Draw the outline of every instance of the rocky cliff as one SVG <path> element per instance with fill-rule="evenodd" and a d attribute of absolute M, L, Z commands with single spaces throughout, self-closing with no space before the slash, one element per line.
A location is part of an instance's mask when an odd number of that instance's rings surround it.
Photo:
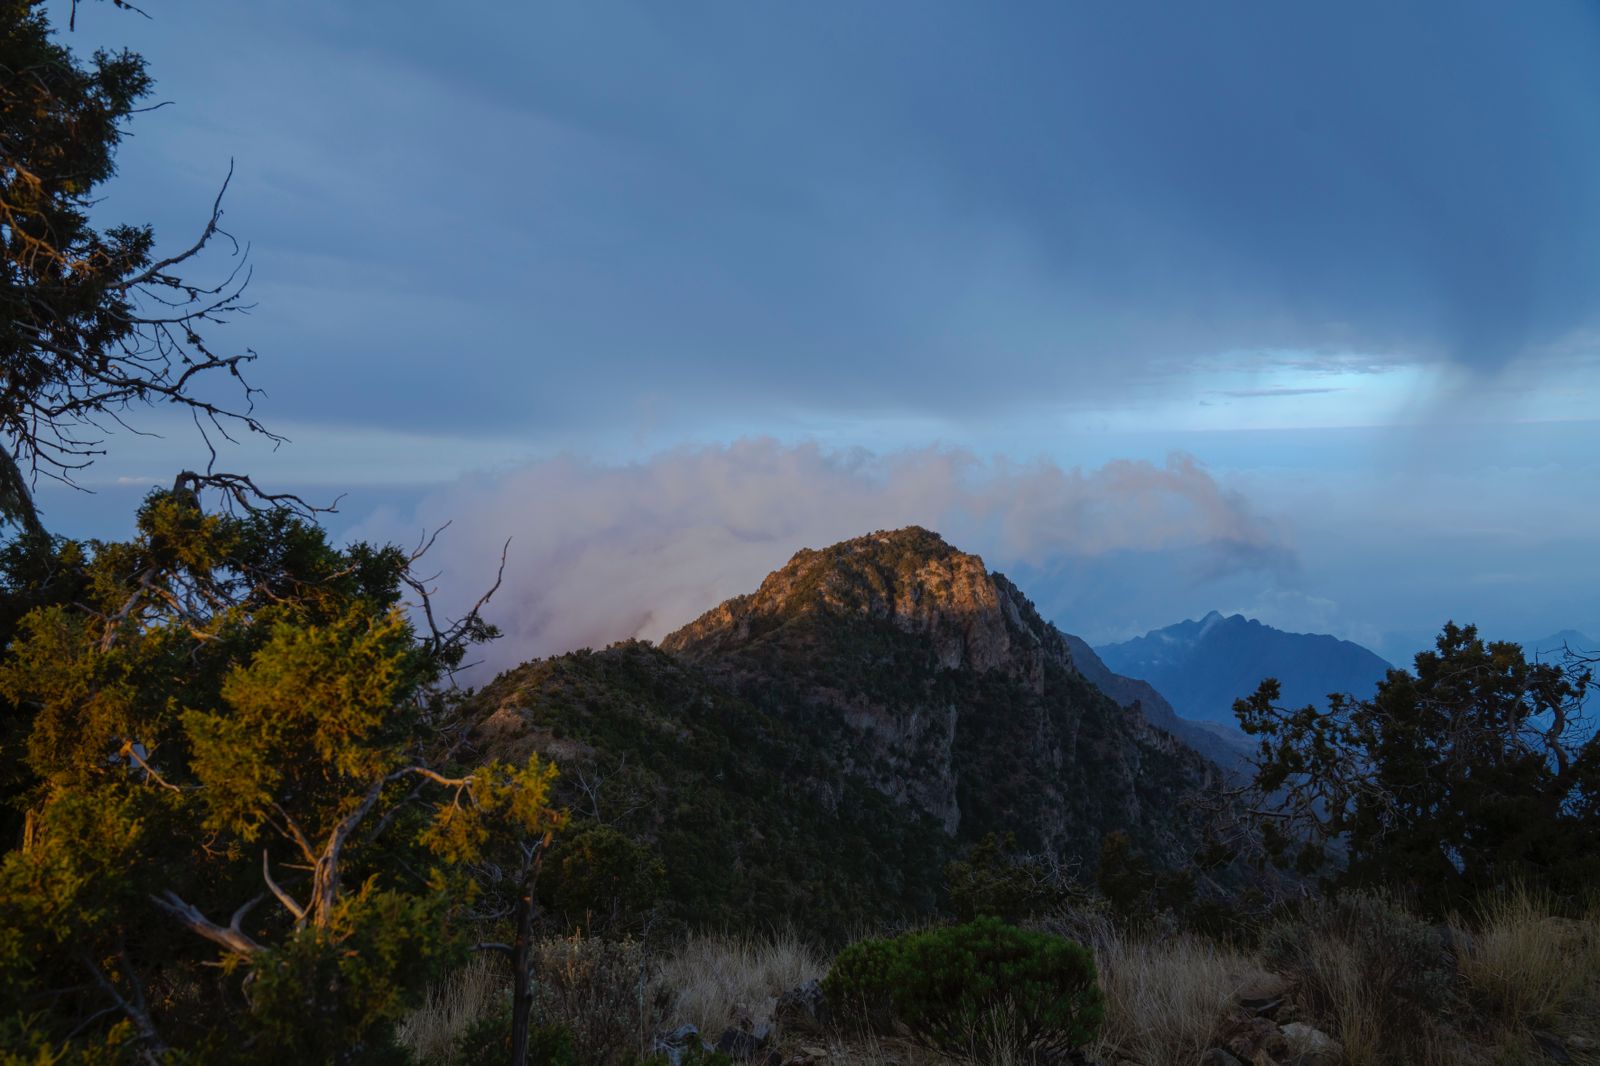
<path fill-rule="evenodd" d="M 950 834 L 968 838 L 989 831 L 1014 831 L 1033 846 L 1087 858 L 1105 833 L 1120 828 L 1165 858 L 1178 861 L 1193 834 L 1174 812 L 1184 794 L 1213 786 L 1216 767 L 1139 713 L 1108 698 L 1077 670 L 1067 641 L 1009 580 L 927 530 L 915 527 L 854 539 L 823 550 L 800 552 L 751 594 L 728 601 L 665 639 L 662 648 L 702 667 L 748 699 L 839 753 L 844 771 L 937 821 Z"/>
<path fill-rule="evenodd" d="M 755 919 L 842 926 L 934 907 L 944 862 L 988 832 L 1015 833 L 1023 847 L 1064 857 L 1090 876 L 1104 834 L 1121 829 L 1156 865 L 1183 865 L 1200 841 L 1189 800 L 1219 784 L 1217 767 L 1134 710 L 1106 696 L 1076 669 L 1068 642 L 1008 580 L 924 529 L 879 533 L 796 555 L 751 593 L 723 603 L 652 647 L 637 642 L 530 663 L 502 676 L 481 693 L 477 743 L 486 754 L 548 753 L 563 769 L 562 797 L 580 819 L 615 827 L 659 857 L 685 920 L 727 923 Z"/>

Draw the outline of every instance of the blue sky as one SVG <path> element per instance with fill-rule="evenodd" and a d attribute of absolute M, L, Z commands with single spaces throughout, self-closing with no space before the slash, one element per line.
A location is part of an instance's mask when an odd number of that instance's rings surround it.
<path fill-rule="evenodd" d="M 347 492 L 336 530 L 409 539 L 424 522 L 455 518 L 446 586 L 479 580 L 484 546 L 517 535 L 506 612 L 527 620 L 511 656 L 662 629 L 707 598 L 742 589 L 811 538 L 862 532 L 851 523 L 930 520 L 1028 582 L 1043 609 L 1090 640 L 1118 638 L 1216 607 L 1362 640 L 1397 658 L 1450 616 L 1518 637 L 1600 625 L 1592 545 L 1600 532 L 1594 413 L 1600 351 L 1600 12 L 1585 2 L 1386 4 L 486 4 L 463 10 L 408 3 L 152 3 L 147 20 L 97 4 L 81 8 L 74 48 L 126 43 L 147 55 L 165 107 L 138 118 L 100 211 L 105 220 L 149 220 L 174 245 L 196 230 L 231 157 L 236 167 L 225 223 L 251 246 L 256 311 L 225 334 L 259 351 L 265 415 L 294 441 L 273 455 L 247 445 L 224 461 L 309 492 Z M 92 498 L 41 489 L 57 529 L 114 534 L 141 490 L 204 458 L 196 439 L 155 412 L 142 422 L 165 440 L 124 440 L 86 479 Z M 565 624 L 640 562 L 681 575 L 670 587 L 629 578 L 642 600 Z M 1118 459 L 1144 462 L 1139 489 L 1103 471 Z M 603 542 L 614 551 L 572 568 L 573 553 Z M 562 567 L 587 577 L 550 601 Z M 750 550 L 691 551 L 725 536 Z M 1199 464 L 1171 477 L 1173 451 Z"/>

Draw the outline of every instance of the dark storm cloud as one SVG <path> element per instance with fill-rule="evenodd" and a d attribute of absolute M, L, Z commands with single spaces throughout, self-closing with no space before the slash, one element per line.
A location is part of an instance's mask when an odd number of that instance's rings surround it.
<path fill-rule="evenodd" d="M 280 414 L 406 426 L 620 427 L 701 420 L 711 411 L 962 411 L 1103 400 L 1193 387 L 1194 357 L 1281 347 L 1394 361 L 1445 359 L 1489 371 L 1594 322 L 1600 287 L 1600 8 L 1557 0 L 1548 3 L 1146 4 L 485 5 L 448 16 L 426 5 L 218 3 L 156 12 L 151 22 L 96 8 L 79 40 L 126 39 L 148 53 L 172 108 L 141 118 L 108 212 L 156 217 L 171 234 L 202 204 L 229 154 L 240 159 L 229 222 L 255 243 L 260 314 L 240 335 L 268 354 L 260 373 Z"/>

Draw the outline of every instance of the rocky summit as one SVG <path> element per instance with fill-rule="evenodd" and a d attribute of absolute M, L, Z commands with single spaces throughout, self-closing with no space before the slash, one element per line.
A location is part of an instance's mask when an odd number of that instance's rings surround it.
<path fill-rule="evenodd" d="M 1014 833 L 1021 847 L 1062 857 L 1090 874 L 1103 837 L 1120 830 L 1157 866 L 1181 866 L 1200 844 L 1191 799 L 1219 785 L 1218 768 L 1132 706 L 1121 706 L 1078 671 L 1068 640 L 1006 578 L 922 528 L 906 528 L 798 553 L 754 592 L 722 603 L 652 647 L 637 642 L 526 664 L 485 689 L 479 743 L 493 753 L 547 752 L 561 764 L 574 811 L 614 825 L 658 859 L 681 889 L 721 877 L 719 861 L 734 871 L 727 908 L 710 906 L 724 920 L 765 908 L 754 885 L 786 903 L 785 915 L 805 922 L 806 906 L 841 889 L 886 911 L 922 909 L 935 898 L 942 861 L 987 833 Z M 817 874 L 796 858 L 815 849 L 822 877 L 807 888 L 794 883 Z"/>
<path fill-rule="evenodd" d="M 1120 829 L 1173 858 L 1186 833 L 1171 820 L 1171 802 L 1184 792 L 1207 787 L 1212 767 L 1140 714 L 1108 699 L 1076 669 L 1066 640 L 1007 579 L 925 529 L 914 527 L 850 540 L 820 551 L 801 551 L 750 595 L 730 600 L 663 640 L 662 648 L 699 665 L 759 705 L 813 735 L 840 754 L 844 770 L 938 821 L 953 836 L 1007 830 L 1042 849 L 1085 854 L 1109 831 Z"/>

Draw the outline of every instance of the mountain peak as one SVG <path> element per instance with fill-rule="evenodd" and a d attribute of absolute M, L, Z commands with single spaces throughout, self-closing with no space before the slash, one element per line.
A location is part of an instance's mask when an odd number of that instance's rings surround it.
<path fill-rule="evenodd" d="M 1018 594 L 1002 577 L 990 574 L 980 557 L 957 550 L 936 533 L 916 525 L 900 529 L 874 532 L 821 549 L 801 549 L 782 567 L 767 576 L 755 593 L 730 599 L 661 641 L 667 651 L 695 655 L 722 649 L 731 642 L 743 642 L 822 617 L 889 622 L 904 631 L 931 635 L 942 667 L 951 668 L 964 665 L 983 670 L 1001 664 L 1012 647 L 1006 619 L 1026 627 Z"/>
<path fill-rule="evenodd" d="M 826 742 L 840 772 L 860 777 L 893 802 L 910 806 L 949 835 L 1014 830 L 1034 846 L 1089 855 L 1108 830 L 1125 826 L 1164 854 L 1179 854 L 1175 842 L 1189 834 L 1179 796 L 1219 781 L 1219 770 L 1143 714 L 1113 701 L 1077 668 L 1067 637 L 1043 619 L 1013 583 L 929 530 L 910 526 L 798 552 L 749 594 L 728 600 L 662 640 L 659 649 L 808 736 Z"/>
<path fill-rule="evenodd" d="M 1225 616 L 1213 610 L 1198 622 L 1188 620 L 1131 640 L 1094 649 L 1111 671 L 1150 683 L 1167 698 L 1180 716 L 1232 726 L 1234 700 L 1250 695 L 1266 676 L 1278 679 L 1285 705 L 1325 704 L 1329 692 L 1368 695 L 1389 670 L 1389 664 L 1362 646 L 1327 635 L 1292 633 L 1276 629 L 1239 614 Z"/>

